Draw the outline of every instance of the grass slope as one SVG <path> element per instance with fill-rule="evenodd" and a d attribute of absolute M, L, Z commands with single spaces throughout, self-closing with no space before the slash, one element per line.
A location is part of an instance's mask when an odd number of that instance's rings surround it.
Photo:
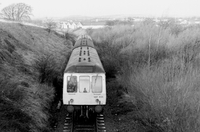
<path fill-rule="evenodd" d="M 44 29 L 29 26 L 25 26 L 21 24 L 4 23 L 0 23 L 0 118 L 0 132 L 9 132 L 13 131 L 18 132 L 26 132 L 30 131 L 34 132 L 45 131 L 51 131 L 50 126 L 51 114 L 52 110 L 51 105 L 55 98 L 56 93 L 63 88 L 58 86 L 60 86 L 62 82 L 62 71 L 67 60 L 66 58 L 70 52 L 69 48 L 72 43 L 64 37 L 53 32 L 48 32 Z M 57 89 L 55 89 L 55 84 L 57 84 Z"/>

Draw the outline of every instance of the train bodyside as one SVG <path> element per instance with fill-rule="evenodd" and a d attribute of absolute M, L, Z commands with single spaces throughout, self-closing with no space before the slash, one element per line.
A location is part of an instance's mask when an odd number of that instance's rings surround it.
<path fill-rule="evenodd" d="M 96 50 L 94 47 L 92 40 L 89 36 L 85 35 L 78 38 L 75 44 L 71 55 L 64 73 L 63 96 L 63 104 L 68 106 L 67 107 L 68 112 L 72 112 L 75 110 L 81 110 L 82 112 L 82 106 L 87 111 L 91 110 L 97 112 L 102 112 L 103 107 L 106 103 L 106 79 L 105 72 Z"/>

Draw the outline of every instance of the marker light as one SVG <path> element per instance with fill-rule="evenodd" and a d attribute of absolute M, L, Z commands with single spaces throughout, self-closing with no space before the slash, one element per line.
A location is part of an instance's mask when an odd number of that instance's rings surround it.
<path fill-rule="evenodd" d="M 97 104 L 101 104 L 101 101 L 98 99 L 96 99 Z"/>
<path fill-rule="evenodd" d="M 73 98 L 72 100 L 71 98 L 68 103 L 71 104 L 74 102 Z"/>
<path fill-rule="evenodd" d="M 72 99 L 70 99 L 70 102 L 73 103 L 75 101 Z"/>

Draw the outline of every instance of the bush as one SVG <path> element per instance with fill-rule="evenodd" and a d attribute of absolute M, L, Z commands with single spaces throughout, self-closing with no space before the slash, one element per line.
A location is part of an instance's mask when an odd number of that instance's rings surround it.
<path fill-rule="evenodd" d="M 44 85 L 37 84 L 34 80 L 27 76 L 23 74 L 20 74 L 16 72 L 11 75 L 11 77 L 5 79 L 5 77 L 1 76 L 0 81 L 0 86 L 1 90 L 0 97 L 0 113 L 1 117 L 0 122 L 0 130 L 3 131 L 14 131 L 18 132 L 25 131 L 35 131 L 33 132 L 43 131 L 47 130 L 49 127 L 48 120 L 50 115 L 48 113 L 48 109 L 50 108 L 50 104 L 54 98 L 54 89 L 51 87 Z"/>
<path fill-rule="evenodd" d="M 23 26 L 24 28 L 19 27 L 19 25 L 9 24 L 9 26 L 0 27 L 7 31 L 0 30 L 0 98 L 0 131 L 5 132 L 48 132 L 52 131 L 51 127 L 52 111 L 52 103 L 54 103 L 54 99 L 56 100 L 58 88 L 60 90 L 59 93 L 60 99 L 62 95 L 62 74 L 64 69 L 70 52 L 66 45 L 69 44 L 68 41 L 61 37 L 59 37 L 54 34 L 48 34 L 41 29 L 32 27 Z M 13 27 L 11 31 L 9 27 Z M 33 45 L 28 44 L 35 44 Z M 56 88 L 52 87 L 55 86 Z"/>
<path fill-rule="evenodd" d="M 38 78 L 40 83 L 49 83 L 47 84 L 51 85 L 53 81 L 59 74 L 58 67 L 57 69 L 56 65 L 57 67 L 55 59 L 52 56 L 48 55 L 47 56 L 43 55 L 43 56 L 38 57 L 33 66 L 39 74 L 39 77 Z"/>
<path fill-rule="evenodd" d="M 200 84 L 198 80 L 200 76 L 199 71 L 191 69 L 188 71 L 177 71 L 178 69 L 172 69 L 176 67 L 176 66 L 172 64 L 172 67 L 166 67 L 166 64 L 161 65 L 161 66 L 150 69 L 147 67 L 142 69 L 135 74 L 131 74 L 126 82 L 120 81 L 120 84 L 124 85 L 128 87 L 128 92 L 131 97 L 129 101 L 130 101 L 135 105 L 138 110 L 137 114 L 139 119 L 149 124 L 150 127 L 155 126 L 155 128 L 160 128 L 160 130 L 168 132 L 169 131 L 199 131 L 199 106 L 200 100 L 199 95 L 200 93 L 198 88 Z M 174 71 L 170 75 L 169 71 Z"/>
<path fill-rule="evenodd" d="M 199 94 L 199 82 L 200 72 L 199 65 L 200 67 L 199 48 L 199 28 L 190 28 L 176 27 L 177 25 L 165 28 L 153 26 L 148 24 L 142 24 L 134 27 L 128 26 L 114 26 L 111 28 L 100 29 L 91 31 L 91 35 L 95 42 L 99 54 L 107 73 L 108 77 L 113 74 L 117 82 L 116 91 L 120 91 L 118 96 L 115 96 L 118 104 L 124 102 L 123 106 L 132 103 L 132 107 L 134 111 L 128 113 L 131 117 L 129 118 L 138 122 L 147 129 L 153 131 L 162 131 L 166 132 L 177 131 L 193 131 L 195 132 L 199 130 L 199 105 L 200 101 Z M 118 111 L 127 110 L 124 107 Z M 107 85 L 108 90 L 113 86 Z M 124 121 L 126 117 L 125 115 L 123 119 Z"/>
<path fill-rule="evenodd" d="M 105 70 L 107 74 L 107 77 L 114 77 L 117 72 L 118 72 L 120 65 L 120 58 L 121 56 L 119 54 L 119 48 L 112 45 L 105 41 L 104 41 L 100 43 L 95 42 L 95 45 L 97 49 L 97 51 L 103 64 Z"/>

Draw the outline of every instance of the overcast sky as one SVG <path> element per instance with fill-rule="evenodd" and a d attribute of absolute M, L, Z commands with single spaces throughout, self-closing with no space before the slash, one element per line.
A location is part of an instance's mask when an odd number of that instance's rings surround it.
<path fill-rule="evenodd" d="M 0 10 L 4 7 L 8 6 L 9 4 L 23 2 L 21 3 L 25 3 L 29 5 L 33 8 L 33 13 L 34 17 L 60 17 L 76 15 L 89 16 L 96 16 L 113 15 L 126 14 L 146 16 L 153 16 L 157 17 L 168 16 L 172 16 L 177 17 L 181 16 L 185 17 L 192 16 L 200 16 L 200 0 L 0 0 Z"/>

